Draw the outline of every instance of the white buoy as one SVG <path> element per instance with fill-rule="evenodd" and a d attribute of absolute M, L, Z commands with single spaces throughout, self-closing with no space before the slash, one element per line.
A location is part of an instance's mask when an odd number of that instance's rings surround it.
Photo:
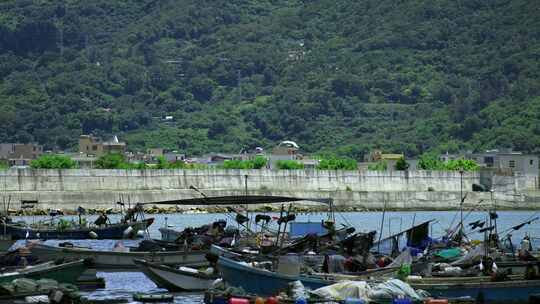
<path fill-rule="evenodd" d="M 96 239 L 98 238 L 98 234 L 93 231 L 90 231 L 89 233 L 89 237 L 92 239 Z"/>

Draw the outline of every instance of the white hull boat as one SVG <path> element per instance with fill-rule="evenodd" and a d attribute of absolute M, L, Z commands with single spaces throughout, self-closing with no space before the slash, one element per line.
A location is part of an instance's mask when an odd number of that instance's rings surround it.
<path fill-rule="evenodd" d="M 134 262 L 140 270 L 160 288 L 164 288 L 171 292 L 180 291 L 200 291 L 209 289 L 213 281 L 219 277 L 214 274 L 209 275 L 190 268 L 185 267 L 175 268 L 164 265 L 150 263 L 146 261 L 136 259 Z"/>

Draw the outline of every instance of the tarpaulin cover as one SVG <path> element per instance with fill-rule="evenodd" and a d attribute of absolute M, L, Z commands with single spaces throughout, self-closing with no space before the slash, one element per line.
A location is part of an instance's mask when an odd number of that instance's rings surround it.
<path fill-rule="evenodd" d="M 361 299 L 367 301 L 393 299 L 399 297 L 404 297 L 419 301 L 425 299 L 425 296 L 416 292 L 409 284 L 397 279 L 391 279 L 391 280 L 371 286 L 366 281 L 343 281 L 335 284 L 320 288 L 311 292 L 316 295 L 327 299 L 342 300 L 348 298 L 352 298 Z"/>
<path fill-rule="evenodd" d="M 423 299 L 424 297 L 416 292 L 410 285 L 400 280 L 396 279 L 392 279 L 385 282 L 372 287 L 369 293 L 369 297 L 371 300 L 382 299 L 392 299 L 398 297 L 404 297 L 409 298 L 413 300 L 419 301 Z"/>
<path fill-rule="evenodd" d="M 290 236 L 294 238 L 297 237 L 302 237 L 309 234 L 316 234 L 320 236 L 325 234 L 329 232 L 324 228 L 320 222 L 291 222 L 290 225 Z"/>
<path fill-rule="evenodd" d="M 343 281 L 338 283 L 320 288 L 311 292 L 314 294 L 326 299 L 343 300 L 347 298 L 354 298 L 359 299 L 368 300 L 368 296 L 370 289 L 369 285 L 364 281 Z"/>
<path fill-rule="evenodd" d="M 466 254 L 457 260 L 451 263 L 451 265 L 466 264 L 473 264 L 474 262 L 478 262 L 482 259 L 480 258 L 485 255 L 485 250 L 483 244 L 481 244 L 473 248 Z"/>
<path fill-rule="evenodd" d="M 461 250 L 458 248 L 451 248 L 449 249 L 445 249 L 438 252 L 434 254 L 434 255 L 443 259 L 447 261 L 453 260 L 461 256 Z"/>
<path fill-rule="evenodd" d="M 402 252 L 399 256 L 395 258 L 393 262 L 388 265 L 388 267 L 398 267 L 404 264 L 412 264 L 413 260 L 411 253 L 409 248 L 408 248 Z"/>

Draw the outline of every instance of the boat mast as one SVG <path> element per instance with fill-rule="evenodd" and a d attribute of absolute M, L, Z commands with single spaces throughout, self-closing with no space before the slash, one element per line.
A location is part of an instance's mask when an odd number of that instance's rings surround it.
<path fill-rule="evenodd" d="M 463 190 L 463 174 L 464 172 L 462 168 L 461 168 L 459 172 L 460 174 L 460 228 L 459 232 L 460 236 L 459 242 L 460 246 L 463 240 L 464 229 L 463 222 L 463 207 L 464 203 Z"/>
<path fill-rule="evenodd" d="M 384 203 L 383 207 L 383 211 L 382 215 L 381 224 L 379 232 L 379 239 L 377 243 L 377 252 L 380 252 L 380 244 L 382 237 L 384 223 L 386 208 L 386 199 L 383 199 Z"/>

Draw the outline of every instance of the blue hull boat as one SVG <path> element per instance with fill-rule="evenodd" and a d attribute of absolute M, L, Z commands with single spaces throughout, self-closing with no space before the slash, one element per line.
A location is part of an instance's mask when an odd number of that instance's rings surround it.
<path fill-rule="evenodd" d="M 139 230 L 147 229 L 153 222 L 153 217 L 145 220 L 125 223 L 107 225 L 96 227 L 67 229 L 63 230 L 47 228 L 47 229 L 34 228 L 21 225 L 11 224 L 2 225 L 6 235 L 10 235 L 13 240 L 26 239 L 68 239 L 72 240 L 79 239 L 91 239 L 91 231 L 97 235 L 96 239 L 120 239 L 125 238 L 125 232 L 130 226 L 135 233 Z"/>
<path fill-rule="evenodd" d="M 276 295 L 281 291 L 286 290 L 289 283 L 299 280 L 306 288 L 315 289 L 335 283 L 337 281 L 310 277 L 301 275 L 296 276 L 278 273 L 252 267 L 222 256 L 219 257 L 218 264 L 218 268 L 224 281 L 233 286 L 238 287 L 242 287 L 246 292 L 259 295 L 268 296 Z"/>
<path fill-rule="evenodd" d="M 450 282 L 430 283 L 420 284 L 410 283 L 413 288 L 427 290 L 431 296 L 442 298 L 455 298 L 468 296 L 477 299 L 483 299 L 485 303 L 528 303 L 530 295 L 540 294 L 540 279 L 530 280 L 515 280 L 495 282 L 487 281 L 465 282 Z"/>

